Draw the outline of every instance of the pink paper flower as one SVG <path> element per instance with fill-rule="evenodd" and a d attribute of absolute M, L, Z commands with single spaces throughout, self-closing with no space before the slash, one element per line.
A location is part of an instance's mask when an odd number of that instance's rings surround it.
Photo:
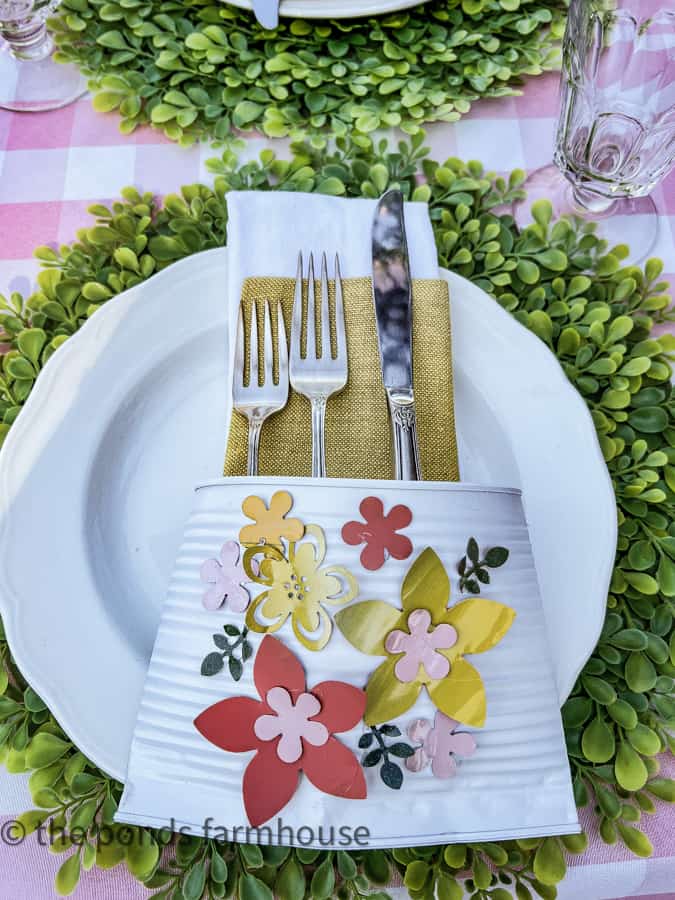
<path fill-rule="evenodd" d="M 409 615 L 407 621 L 409 633 L 396 629 L 387 635 L 384 646 L 388 652 L 393 654 L 404 653 L 396 663 L 394 671 L 399 681 L 406 683 L 412 682 L 417 678 L 420 666 L 423 666 L 429 678 L 436 680 L 446 677 L 450 670 L 450 663 L 447 657 L 436 651 L 451 648 L 457 641 L 457 632 L 453 626 L 443 623 L 430 629 L 431 616 L 427 609 L 415 609 Z"/>
<path fill-rule="evenodd" d="M 205 561 L 202 565 L 200 571 L 201 580 L 209 585 L 203 596 L 203 606 L 209 610 L 215 610 L 221 607 L 226 601 L 229 608 L 235 612 L 243 612 L 247 607 L 250 601 L 250 596 L 243 584 L 248 580 L 240 559 L 240 551 L 239 544 L 235 541 L 229 541 L 222 545 L 219 559 L 212 558 Z"/>
<path fill-rule="evenodd" d="M 413 743 L 421 743 L 412 756 L 406 759 L 406 767 L 413 772 L 419 772 L 431 763 L 432 774 L 439 778 L 449 778 L 456 774 L 457 763 L 454 756 L 471 757 L 476 749 L 476 741 L 470 733 L 455 733 L 458 722 L 437 710 L 433 728 L 427 719 L 415 719 L 407 729 L 407 734 Z"/>
<path fill-rule="evenodd" d="M 412 514 L 409 508 L 403 505 L 396 505 L 385 516 L 382 501 L 375 497 L 367 497 L 360 503 L 359 510 L 365 521 L 349 521 L 342 527 L 342 539 L 349 545 L 356 546 L 362 543 L 367 544 L 360 556 L 361 563 L 366 569 L 377 570 L 384 564 L 387 553 L 395 559 L 406 559 L 412 552 L 413 546 L 409 538 L 396 532 L 406 527 L 412 522 Z"/>
<path fill-rule="evenodd" d="M 329 739 L 329 733 L 325 725 L 318 721 L 310 721 L 311 717 L 318 715 L 321 710 L 321 705 L 316 697 L 309 693 L 300 693 L 295 704 L 286 688 L 277 686 L 268 691 L 266 698 L 267 705 L 274 711 L 275 715 L 261 715 L 254 724 L 254 731 L 257 737 L 264 741 L 270 741 L 280 736 L 277 748 L 277 754 L 282 761 L 288 763 L 296 762 L 302 754 L 302 740 L 316 747 L 322 747 Z"/>

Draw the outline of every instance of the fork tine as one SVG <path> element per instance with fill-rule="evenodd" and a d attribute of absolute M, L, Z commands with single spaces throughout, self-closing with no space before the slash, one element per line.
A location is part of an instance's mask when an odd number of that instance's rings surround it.
<path fill-rule="evenodd" d="M 251 321 L 249 333 L 249 367 L 250 371 L 249 386 L 255 387 L 259 386 L 258 366 L 259 348 L 257 329 L 257 314 L 256 305 L 254 301 L 251 314 Z"/>
<path fill-rule="evenodd" d="M 346 341 L 342 286 L 342 279 L 338 254 L 336 252 L 335 259 L 335 322 L 336 344 L 336 360 L 342 359 L 346 360 Z"/>
<path fill-rule="evenodd" d="M 308 281 L 308 292 L 306 340 L 306 359 L 316 359 L 316 316 L 315 312 L 316 300 L 314 266 L 313 255 L 311 252 L 309 258 Z"/>
<path fill-rule="evenodd" d="M 322 255 L 321 272 L 321 304 L 320 317 L 321 351 L 321 357 L 330 359 L 332 356 L 330 322 L 330 318 L 328 288 L 328 280 L 327 261 L 325 251 Z"/>
<path fill-rule="evenodd" d="M 302 295 L 303 265 L 302 252 L 299 252 L 294 297 L 291 326 L 291 369 L 301 363 L 301 342 L 303 311 Z"/>
<path fill-rule="evenodd" d="M 274 362 L 273 337 L 272 333 L 270 313 L 270 299 L 265 300 L 264 317 L 264 332 L 263 339 L 264 357 L 263 361 L 264 367 L 263 385 L 270 386 L 274 384 L 273 370 Z"/>
<path fill-rule="evenodd" d="M 234 371 L 233 384 L 235 389 L 240 386 L 243 387 L 245 379 L 245 360 L 244 337 L 244 325 L 242 308 L 240 304 L 238 314 L 235 350 Z"/>
<path fill-rule="evenodd" d="M 285 385 L 287 393 L 288 388 L 288 347 L 284 322 L 281 302 L 277 303 L 277 329 L 278 333 L 277 338 L 278 374 L 278 383 L 280 387 Z"/>

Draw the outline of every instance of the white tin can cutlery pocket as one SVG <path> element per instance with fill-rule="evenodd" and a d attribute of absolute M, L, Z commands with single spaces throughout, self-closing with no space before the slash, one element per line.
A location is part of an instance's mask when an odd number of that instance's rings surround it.
<path fill-rule="evenodd" d="M 388 847 L 570 833 L 578 829 L 551 655 L 527 526 L 518 490 L 445 483 L 240 477 L 206 483 L 197 489 L 170 583 L 135 726 L 119 821 L 184 828 L 203 836 L 205 827 L 227 829 L 228 839 L 266 843 Z"/>

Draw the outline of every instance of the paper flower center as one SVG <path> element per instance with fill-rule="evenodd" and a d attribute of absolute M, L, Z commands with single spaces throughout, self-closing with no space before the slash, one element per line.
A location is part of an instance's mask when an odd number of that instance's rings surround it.
<path fill-rule="evenodd" d="M 274 687 L 267 693 L 266 700 L 269 707 L 274 710 L 275 715 L 262 715 L 254 722 L 254 732 L 260 740 L 269 741 L 281 736 L 277 747 L 277 755 L 283 762 L 292 763 L 300 759 L 303 751 L 302 744 L 303 740 L 315 747 L 323 746 L 328 740 L 330 734 L 324 724 L 310 721 L 311 717 L 317 715 L 321 709 L 321 704 L 315 696 L 309 693 L 301 693 L 294 704 L 289 692 L 282 687 Z"/>
<path fill-rule="evenodd" d="M 386 637 L 385 649 L 392 654 L 404 653 L 397 662 L 394 669 L 396 677 L 403 683 L 409 683 L 417 679 L 421 665 L 430 679 L 436 680 L 446 677 L 450 670 L 450 661 L 437 651 L 450 648 L 457 642 L 457 633 L 454 627 L 445 623 L 431 627 L 431 615 L 426 609 L 418 609 L 411 612 L 407 621 L 409 634 L 397 628 Z"/>

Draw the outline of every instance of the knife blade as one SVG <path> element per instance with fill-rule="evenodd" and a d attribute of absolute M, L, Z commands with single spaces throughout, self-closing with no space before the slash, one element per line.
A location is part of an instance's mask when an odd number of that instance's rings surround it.
<path fill-rule="evenodd" d="M 279 0 L 253 0 L 253 8 L 255 16 L 259 24 L 264 28 L 268 30 L 272 30 L 277 28 L 279 23 Z"/>
<path fill-rule="evenodd" d="M 396 189 L 385 193 L 378 202 L 372 226 L 372 284 L 383 380 L 388 401 L 392 430 L 395 478 L 399 480 L 421 480 L 421 476 L 412 372 L 412 293 L 402 194 Z"/>

